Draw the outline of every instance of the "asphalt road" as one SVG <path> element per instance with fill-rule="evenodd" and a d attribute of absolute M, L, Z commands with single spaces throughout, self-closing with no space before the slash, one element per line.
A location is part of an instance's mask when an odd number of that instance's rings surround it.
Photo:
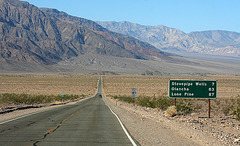
<path fill-rule="evenodd" d="M 94 97 L 78 103 L 76 104 L 68 105 L 41 112 L 36 114 L 31 115 L 9 122 L 0 125 L 0 145 L 3 146 L 7 145 L 16 146 L 40 145 L 52 146 L 56 145 L 57 146 L 66 145 L 70 146 L 93 145 L 132 145 L 132 144 L 123 130 L 118 120 L 112 113 L 106 105 L 101 97 L 102 93 L 102 81 L 100 78 L 98 88 Z"/>

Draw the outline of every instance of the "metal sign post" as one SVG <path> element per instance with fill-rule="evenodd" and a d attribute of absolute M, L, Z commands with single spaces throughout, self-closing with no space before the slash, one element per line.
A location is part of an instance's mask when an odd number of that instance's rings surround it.
<path fill-rule="evenodd" d="M 210 100 L 212 99 L 209 99 L 208 106 L 209 110 L 208 108 L 208 118 L 210 118 L 210 111 L 211 109 L 210 104 Z"/>
<path fill-rule="evenodd" d="M 190 98 L 199 99 L 209 99 L 209 103 L 208 118 L 210 118 L 210 99 L 216 99 L 217 97 L 217 81 L 213 80 L 174 80 L 170 80 L 169 83 L 169 98 L 173 98 L 175 99 L 174 103 L 176 106 L 176 98 L 187 98 L 192 99 Z"/>

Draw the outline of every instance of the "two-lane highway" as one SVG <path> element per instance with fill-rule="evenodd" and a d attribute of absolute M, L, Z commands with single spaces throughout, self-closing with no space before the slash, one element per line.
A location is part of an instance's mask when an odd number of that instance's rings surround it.
<path fill-rule="evenodd" d="M 58 146 L 63 145 L 67 145 L 71 146 L 75 145 L 79 146 L 80 145 L 132 145 L 132 144 L 123 130 L 118 120 L 112 113 L 106 105 L 101 97 L 103 92 L 102 91 L 102 79 L 100 78 L 98 86 L 97 93 L 94 97 L 75 104 L 63 106 L 46 111 L 31 115 L 5 123 L 0 123 L 0 146 L 9 145 L 21 145 L 25 146 L 30 145 L 43 145 L 50 146 L 54 145 Z"/>

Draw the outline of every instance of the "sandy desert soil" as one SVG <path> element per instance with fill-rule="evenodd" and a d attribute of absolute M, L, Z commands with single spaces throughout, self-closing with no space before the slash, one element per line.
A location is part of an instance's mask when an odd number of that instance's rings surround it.
<path fill-rule="evenodd" d="M 197 114 L 193 115 L 185 116 L 165 117 L 164 111 L 160 111 L 156 109 L 141 107 L 123 102 L 113 99 L 107 97 L 105 100 L 107 104 L 111 107 L 114 112 L 116 112 L 132 135 L 141 145 L 203 145 L 201 146 L 210 145 L 218 146 L 221 145 L 240 145 L 240 123 L 236 121 L 229 120 L 228 117 L 219 118 L 215 117 L 208 119 L 207 117 L 203 117 L 199 118 Z"/>
<path fill-rule="evenodd" d="M 114 111 L 119 115 L 123 122 L 134 137 L 143 145 L 165 145 L 178 144 L 178 138 L 189 141 L 190 145 L 195 145 L 196 143 L 200 145 L 239 145 L 240 137 L 240 122 L 235 120 L 233 115 L 230 114 L 224 115 L 221 108 L 228 105 L 235 104 L 236 99 L 240 98 L 240 76 L 230 75 L 210 75 L 202 77 L 191 77 L 155 76 L 135 76 L 131 75 L 111 76 L 103 76 L 103 84 L 105 95 L 131 95 L 131 88 L 138 88 L 139 95 L 146 95 L 150 96 L 167 94 L 168 90 L 168 83 L 169 79 L 188 79 L 211 80 L 218 80 L 218 99 L 212 101 L 212 115 L 210 119 L 207 118 L 207 106 L 203 103 L 206 101 L 197 101 L 203 105 L 202 109 L 187 115 L 180 115 L 170 118 L 164 117 L 164 111 L 160 111 L 157 109 L 145 108 L 136 106 L 118 101 L 116 107 L 116 100 L 106 98 L 107 103 L 111 106 Z M 93 95 L 97 88 L 96 86 L 99 76 L 81 75 L 48 74 L 47 74 L 0 74 L 0 93 L 17 93 L 40 94 L 78 94 Z M 6 114 L 1 114 L 1 121 L 46 109 L 55 107 L 57 106 L 48 106 L 41 108 L 34 108 L 23 110 L 19 110 Z M 175 133 L 175 138 L 170 138 L 160 132 L 156 132 L 160 124 L 161 126 L 159 131 L 166 129 L 165 131 L 169 133 L 169 129 Z M 178 145 L 185 145 L 182 143 Z"/>
<path fill-rule="evenodd" d="M 217 88 L 217 98 L 223 99 L 224 98 L 228 98 L 235 97 L 239 95 L 240 95 L 240 76 L 234 75 L 209 75 L 197 77 L 185 76 L 143 76 L 125 75 L 113 76 L 109 75 L 107 76 L 103 76 L 103 87 L 106 94 L 107 95 L 131 95 L 131 89 L 133 88 L 137 88 L 138 90 L 138 95 L 147 95 L 149 96 L 167 94 L 168 92 L 168 84 L 170 79 L 177 79 L 198 80 L 217 80 L 218 85 Z"/>
<path fill-rule="evenodd" d="M 117 113 L 120 118 L 133 137 L 142 145 L 207 145 L 212 145 L 216 146 L 223 145 L 240 145 L 240 123 L 236 121 L 234 122 L 227 117 L 223 118 L 218 118 L 214 117 L 209 119 L 205 117 L 201 117 L 199 118 L 197 114 L 194 114 L 186 116 L 177 116 L 170 118 L 164 116 L 164 112 L 157 109 L 153 109 L 149 108 L 141 107 L 116 100 L 107 97 L 104 99 L 114 112 Z M 0 122 L 19 117 L 39 112 L 53 108 L 56 108 L 64 104 L 52 106 L 47 105 L 40 108 L 33 108 L 22 110 L 17 110 L 10 113 L 1 114 Z M 70 102 L 69 104 L 74 104 L 77 102 Z"/>
<path fill-rule="evenodd" d="M 124 95 L 131 96 L 131 88 L 138 88 L 138 96 L 148 96 L 152 97 L 155 96 L 157 97 L 163 95 L 167 96 L 168 88 L 168 81 L 171 79 L 183 79 L 206 80 L 217 80 L 218 84 L 217 89 L 218 94 L 216 99 L 211 100 L 211 118 L 209 119 L 207 118 L 208 112 L 208 105 L 207 100 L 194 100 L 186 101 L 201 107 L 200 109 L 194 111 L 190 114 L 178 115 L 174 117 L 169 118 L 165 117 L 164 111 L 160 111 L 157 109 L 146 108 L 134 106 L 127 103 L 123 103 L 118 101 L 118 107 L 121 107 L 117 111 L 121 109 L 125 110 L 124 114 L 134 113 L 146 119 L 155 121 L 156 122 L 162 122 L 168 125 L 168 127 L 173 128 L 178 131 L 184 131 L 175 127 L 177 127 L 173 125 L 178 125 L 185 130 L 189 129 L 187 133 L 181 135 L 188 135 L 187 138 L 194 139 L 194 141 L 201 145 L 217 145 L 216 141 L 220 142 L 219 145 L 239 145 L 240 139 L 240 122 L 236 120 L 236 117 L 231 114 L 231 107 L 236 108 L 237 104 L 236 103 L 240 98 L 240 76 L 230 75 L 206 75 L 208 76 L 196 77 L 186 77 L 160 76 L 156 77 L 148 76 L 107 76 L 103 78 L 104 82 L 104 90 L 107 96 L 118 95 Z M 193 134 L 188 134 L 189 133 L 193 132 L 198 133 L 202 133 L 199 135 L 205 135 L 202 139 L 201 136 L 197 136 Z M 214 139 L 212 143 L 208 143 L 208 138 Z M 132 116 L 126 117 L 123 116 L 123 120 L 131 117 Z M 226 109 L 229 109 L 229 111 L 225 116 Z M 137 140 L 143 141 L 141 137 Z M 109 101 L 115 102 L 113 99 Z M 113 109 L 117 108 L 113 106 Z M 128 121 L 124 122 L 128 124 Z M 131 130 L 131 125 L 129 127 Z M 133 130 L 137 129 L 135 127 Z M 149 140 L 147 138 L 145 141 Z M 121 111 L 119 114 L 121 115 Z"/>
<path fill-rule="evenodd" d="M 97 81 L 100 76 L 98 75 L 70 74 L 71 75 L 63 74 L 0 74 L 0 93 L 16 93 L 39 94 L 69 94 L 80 94 L 90 95 L 94 93 L 96 89 Z M 148 96 L 167 94 L 168 90 L 168 83 L 170 79 L 184 79 L 207 80 L 218 80 L 218 85 L 217 89 L 218 91 L 218 99 L 235 97 L 240 95 L 240 76 L 234 75 L 209 75 L 202 77 L 189 77 L 180 76 L 182 77 L 168 76 L 153 76 L 115 75 L 103 75 L 103 87 L 105 90 L 106 95 L 131 95 L 131 88 L 138 88 L 138 95 L 150 95 Z"/>
<path fill-rule="evenodd" d="M 52 95 L 71 94 L 76 94 L 80 95 L 82 94 L 87 95 L 91 95 L 96 91 L 97 87 L 96 87 L 99 76 L 90 75 L 76 74 L 0 74 L 0 93 L 17 93 L 38 94 L 49 95 L 54 94 Z"/>

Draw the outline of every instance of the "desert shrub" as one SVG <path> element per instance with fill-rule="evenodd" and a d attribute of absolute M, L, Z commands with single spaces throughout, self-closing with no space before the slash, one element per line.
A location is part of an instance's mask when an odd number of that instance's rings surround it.
<path fill-rule="evenodd" d="M 61 95 L 34 95 L 22 93 L 23 94 L 7 93 L 3 93 L 5 94 L 0 94 L 0 103 L 5 104 L 33 104 L 46 103 L 50 103 L 54 101 L 59 101 L 72 100 L 80 98 L 85 97 L 85 95 L 66 95 L 66 97 L 62 98 Z"/>
<path fill-rule="evenodd" d="M 226 117 L 230 112 L 231 111 L 232 111 L 234 107 L 233 105 L 226 105 L 228 106 L 224 106 L 222 109 L 222 111 Z"/>
<path fill-rule="evenodd" d="M 168 98 L 167 96 L 161 95 L 163 96 L 155 97 L 155 96 L 153 97 L 141 96 L 137 98 L 137 104 L 144 107 L 157 108 L 161 109 L 162 110 L 166 110 L 169 106 L 173 105 L 173 100 Z"/>
<path fill-rule="evenodd" d="M 121 101 L 123 101 L 129 103 L 134 103 L 134 99 L 133 98 L 129 96 L 123 95 L 122 96 L 118 95 L 119 96 L 112 96 L 112 98 L 117 99 Z"/>
<path fill-rule="evenodd" d="M 216 100 L 212 100 L 217 104 L 215 105 L 219 106 L 221 102 L 220 101 L 219 99 L 214 99 Z"/>
<path fill-rule="evenodd" d="M 177 115 L 177 111 L 176 106 L 170 106 L 170 108 L 169 106 L 165 112 L 165 116 L 169 117 L 173 117 L 173 116 Z"/>
<path fill-rule="evenodd" d="M 194 105 L 194 110 L 197 110 L 202 108 L 203 106 L 200 104 L 196 103 L 195 107 Z"/>
<path fill-rule="evenodd" d="M 39 95 L 37 96 L 33 96 L 23 93 L 23 94 L 7 93 L 3 93 L 5 94 L 1 94 L 1 103 L 12 104 L 27 104 L 42 103 L 42 102 L 44 98 L 44 97 Z"/>
<path fill-rule="evenodd" d="M 143 96 L 139 96 L 136 100 L 136 104 L 143 107 L 158 108 L 162 110 L 166 110 L 166 109 L 174 104 L 174 100 L 167 97 L 167 95 L 162 95 L 157 97 L 153 96 L 154 97 L 145 96 L 141 95 Z M 176 107 L 177 112 L 179 112 L 183 114 L 188 114 L 197 109 L 201 109 L 202 107 L 202 105 L 198 105 L 197 103 L 195 107 L 192 103 L 192 102 L 196 102 L 188 99 L 182 99 L 184 100 L 180 100 L 176 103 L 178 103 Z M 117 99 L 121 101 L 127 102 L 130 103 L 134 103 L 134 99 L 132 97 L 123 95 L 124 96 L 120 96 L 120 95 L 118 96 L 112 96 L 112 98 Z"/>
<path fill-rule="evenodd" d="M 156 107 L 155 103 L 156 99 L 154 98 L 155 99 L 151 99 L 151 97 L 143 96 L 141 96 L 137 98 L 137 103 L 136 101 L 137 105 L 144 107 L 148 107 L 155 108 Z"/>
<path fill-rule="evenodd" d="M 183 114 L 188 114 L 192 112 L 193 110 L 194 112 L 194 106 L 190 103 L 178 102 L 177 107 L 176 105 L 177 111 L 177 112 L 181 112 Z"/>
<path fill-rule="evenodd" d="M 233 114 L 236 116 L 236 120 L 240 121 L 240 107 L 239 107 L 235 110 L 234 110 Z"/>
<path fill-rule="evenodd" d="M 162 110 L 166 110 L 169 106 L 173 105 L 174 102 L 173 99 L 170 99 L 166 97 L 162 96 L 160 97 L 156 100 L 156 107 Z"/>
<path fill-rule="evenodd" d="M 238 104 L 237 108 L 233 111 L 233 116 L 234 114 L 236 116 L 236 120 L 240 121 L 240 99 L 238 99 L 237 104 Z"/>
<path fill-rule="evenodd" d="M 83 98 L 87 96 L 83 94 L 82 95 L 68 94 L 67 93 L 65 97 L 63 97 L 60 95 L 55 95 L 57 96 L 52 95 L 52 96 L 54 99 L 54 101 L 61 101 L 72 100 L 70 101 L 77 99 Z"/>
<path fill-rule="evenodd" d="M 158 108 L 164 110 L 166 110 L 169 106 L 173 105 L 173 100 L 168 98 L 167 96 L 163 96 L 155 97 L 156 96 L 151 97 L 142 95 L 137 98 L 136 99 L 136 104 L 143 107 Z M 134 99 L 132 97 L 123 95 L 121 96 L 112 96 L 112 98 L 117 99 L 121 101 L 124 101 L 130 103 L 134 103 Z"/>

